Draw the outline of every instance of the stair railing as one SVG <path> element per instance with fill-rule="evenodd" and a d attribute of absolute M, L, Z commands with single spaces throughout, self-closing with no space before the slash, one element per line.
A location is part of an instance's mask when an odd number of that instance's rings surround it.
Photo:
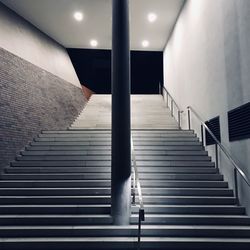
<path fill-rule="evenodd" d="M 240 175 L 249 187 L 250 187 L 250 181 L 247 177 L 247 176 L 244 172 L 239 166 L 230 154 L 228 150 L 224 147 L 205 123 L 197 112 L 190 106 L 187 107 L 188 115 L 188 125 L 189 131 L 191 128 L 191 111 L 199 121 L 201 124 L 201 131 L 202 143 L 204 146 L 204 134 L 203 130 L 205 129 L 208 132 L 215 142 L 215 146 L 216 164 L 217 169 L 218 167 L 218 146 L 234 167 L 234 182 L 235 192 L 235 196 L 237 203 L 239 203 L 238 184 L 238 172 Z"/>
<path fill-rule="evenodd" d="M 137 249 L 140 250 L 141 236 L 141 222 L 144 221 L 145 221 L 145 212 L 144 207 L 142 194 L 140 181 L 139 178 L 137 166 L 135 153 L 134 149 L 133 138 L 131 134 L 131 147 L 132 165 L 132 172 L 133 170 L 132 177 L 132 204 L 135 205 L 136 203 L 136 188 L 137 188 L 139 204 L 139 209 L 138 228 L 138 232 L 137 236 L 138 238 L 138 242 Z"/>
<path fill-rule="evenodd" d="M 159 84 L 159 94 L 161 94 L 162 95 L 164 100 L 165 100 L 165 94 L 166 96 L 166 100 L 167 108 L 169 108 L 171 113 L 171 116 L 174 117 L 174 107 L 176 108 L 177 112 L 177 119 L 179 130 L 181 127 L 181 115 L 183 112 L 178 105 L 174 99 L 165 87 L 165 86 L 160 83 Z M 170 102 L 170 107 L 169 104 L 169 100 Z"/>

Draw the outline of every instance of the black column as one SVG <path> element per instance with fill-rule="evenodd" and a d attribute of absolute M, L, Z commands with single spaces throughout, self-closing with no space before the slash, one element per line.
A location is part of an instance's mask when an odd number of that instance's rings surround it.
<path fill-rule="evenodd" d="M 114 224 L 118 225 L 129 224 L 131 200 L 131 182 L 130 178 L 131 172 L 131 160 L 130 129 L 130 63 L 129 28 L 129 0 L 113 0 L 112 9 L 112 171 L 112 179 L 111 184 L 112 188 L 111 193 L 111 213 L 113 217 Z"/>

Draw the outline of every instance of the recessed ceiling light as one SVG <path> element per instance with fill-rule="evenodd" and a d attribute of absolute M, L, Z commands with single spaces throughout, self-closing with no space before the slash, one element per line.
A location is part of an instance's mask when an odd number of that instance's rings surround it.
<path fill-rule="evenodd" d="M 155 22 L 157 18 L 157 15 L 154 13 L 149 13 L 148 16 L 148 21 L 151 23 Z"/>
<path fill-rule="evenodd" d="M 93 47 L 96 47 L 98 45 L 98 41 L 94 39 L 90 41 L 90 45 Z"/>
<path fill-rule="evenodd" d="M 142 41 L 142 46 L 145 48 L 149 46 L 149 41 L 145 40 Z"/>
<path fill-rule="evenodd" d="M 75 12 L 74 15 L 75 20 L 79 21 L 79 22 L 83 20 L 83 13 L 81 12 Z"/>

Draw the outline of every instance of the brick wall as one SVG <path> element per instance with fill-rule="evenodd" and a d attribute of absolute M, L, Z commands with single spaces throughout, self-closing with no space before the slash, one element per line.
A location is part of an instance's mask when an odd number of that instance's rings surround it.
<path fill-rule="evenodd" d="M 86 102 L 82 94 L 81 89 L 42 69 L 16 56 L 5 50 L 0 48 L 0 169 L 9 164 L 9 161 L 13 160 L 17 153 L 42 130 L 65 129 L 71 124 L 81 110 Z"/>

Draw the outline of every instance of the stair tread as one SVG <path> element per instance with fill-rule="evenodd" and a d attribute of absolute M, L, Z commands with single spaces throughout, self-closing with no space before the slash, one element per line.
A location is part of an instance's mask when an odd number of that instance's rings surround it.
<path fill-rule="evenodd" d="M 56 214 L 12 214 L 0 215 L 0 218 L 51 218 L 56 218 L 54 217 L 61 218 L 67 218 L 65 217 L 74 218 L 112 218 L 111 215 L 103 214 L 58 214 L 54 213 Z M 250 220 L 250 218 L 246 215 L 217 215 L 201 214 L 203 215 L 197 214 L 199 215 L 193 214 L 146 214 L 146 218 L 208 218 L 212 219 L 213 218 L 227 218 L 232 219 L 234 218 L 239 219 L 241 218 Z M 133 214 L 132 213 L 131 218 L 138 217 L 138 214 Z"/>
<path fill-rule="evenodd" d="M 0 227 L 0 245 L 7 249 L 8 244 L 22 243 L 27 244 L 42 242 L 42 246 L 51 243 L 72 243 L 89 246 L 108 247 L 109 242 L 121 242 L 119 246 L 131 248 L 136 247 L 138 224 L 138 204 L 131 208 L 131 224 L 126 226 L 117 226 L 112 224 L 111 209 L 111 174 L 111 130 L 82 130 L 78 127 L 74 130 L 44 131 L 16 158 L 11 167 L 7 167 L 0 182 L 0 214 L 0 218 L 3 223 Z M 233 191 L 223 179 L 223 175 L 218 172 L 194 131 L 173 129 L 171 130 L 157 130 L 133 131 L 138 168 L 142 188 L 146 221 L 142 223 L 142 243 L 147 243 L 152 247 L 158 241 L 160 248 L 182 244 L 186 247 L 185 243 L 204 244 L 210 242 L 217 244 L 241 243 L 250 244 L 250 218 L 245 213 L 245 207 L 237 206 Z M 128 244 L 123 246 L 123 241 Z"/>
<path fill-rule="evenodd" d="M 34 214 L 30 215 L 24 214 L 7 214 L 5 215 L 0 215 L 0 218 L 68 218 L 91 218 L 112 218 L 111 215 L 103 214 Z"/>
<path fill-rule="evenodd" d="M 43 226 L 44 225 L 34 226 L 33 225 L 27 226 L 6 226 L 0 225 L 0 230 L 7 229 L 20 229 L 24 230 L 45 229 L 71 230 L 78 229 L 84 229 L 93 230 L 97 229 L 104 230 L 124 230 L 129 229 L 134 230 L 138 230 L 138 226 L 136 225 L 118 225 L 120 226 L 112 225 L 68 225 L 59 226 L 53 225 L 54 226 L 49 225 Z M 142 229 L 144 230 L 148 230 L 152 229 L 156 230 L 185 229 L 197 229 L 202 230 L 206 229 L 217 230 L 233 230 L 237 229 L 246 230 L 250 230 L 250 226 L 242 225 L 162 225 L 158 224 L 156 225 L 142 225 Z"/>
<path fill-rule="evenodd" d="M 81 243 L 88 242 L 100 242 L 98 243 L 107 242 L 114 242 L 112 241 L 119 242 L 137 242 L 138 238 L 136 237 L 99 237 L 95 236 L 97 237 L 34 237 L 10 238 L 6 238 L 0 237 L 0 242 L 55 242 L 83 242 Z M 246 243 L 250 242 L 250 238 L 236 238 L 232 237 L 228 238 L 220 237 L 143 237 L 142 235 L 141 240 L 143 242 L 181 242 L 179 241 L 188 242 L 207 242 L 209 239 L 209 242 L 246 242 Z"/>
<path fill-rule="evenodd" d="M 219 218 L 239 218 L 246 219 L 250 220 L 250 217 L 246 216 L 248 215 L 221 215 L 199 214 L 164 214 L 155 214 L 151 213 L 149 214 L 145 214 L 146 218 L 216 218 L 214 219 Z M 132 214 L 131 217 L 138 217 L 138 214 Z"/>
<path fill-rule="evenodd" d="M 109 187 L 95 188 L 97 187 L 53 187 L 29 187 L 21 188 L 4 187 L 0 187 L 0 190 L 111 190 L 111 188 Z M 152 187 L 148 188 L 144 187 L 140 187 L 142 188 L 142 192 L 144 190 L 169 190 L 188 191 L 207 191 L 205 190 L 214 191 L 232 191 L 232 189 L 224 188 L 203 188 L 205 187 L 197 188 L 179 188 L 165 187 L 159 188 L 161 187 Z"/>
<path fill-rule="evenodd" d="M 40 242 L 46 243 L 53 242 L 61 243 L 68 242 L 72 243 L 75 242 L 80 242 L 81 244 L 89 242 L 96 242 L 102 244 L 106 242 L 110 243 L 111 242 L 129 242 L 136 243 L 139 239 L 136 237 L 101 237 L 95 236 L 97 237 L 38 237 L 6 238 L 0 238 L 0 242 L 7 243 L 20 243 L 29 242 L 33 243 Z M 183 242 L 186 243 L 190 243 L 195 242 L 200 243 L 204 242 L 205 243 L 209 242 L 214 243 L 239 243 L 241 242 L 246 243 L 250 243 L 250 238 L 236 238 L 232 237 L 228 238 L 222 237 L 147 237 L 141 236 L 141 242 L 151 242 L 155 244 L 157 242 L 167 243 L 168 242 L 179 243 Z M 131 247 L 134 248 L 134 245 Z"/>
<path fill-rule="evenodd" d="M 7 198 L 46 198 L 50 199 L 57 198 L 95 198 L 109 198 L 112 196 L 108 195 L 99 195 L 97 196 L 93 195 L 85 196 L 87 195 L 79 196 L 67 196 L 69 195 L 63 196 L 35 196 L 13 195 L 10 195 L 6 196 L 0 196 L 0 199 Z M 146 199 L 146 197 L 153 198 L 172 198 L 170 199 L 177 198 L 183 198 L 202 199 L 200 198 L 209 199 L 235 199 L 235 197 L 216 196 L 184 196 L 180 195 L 176 196 L 177 195 L 172 196 L 166 195 L 143 195 Z M 137 194 L 136 197 L 138 197 Z"/>

